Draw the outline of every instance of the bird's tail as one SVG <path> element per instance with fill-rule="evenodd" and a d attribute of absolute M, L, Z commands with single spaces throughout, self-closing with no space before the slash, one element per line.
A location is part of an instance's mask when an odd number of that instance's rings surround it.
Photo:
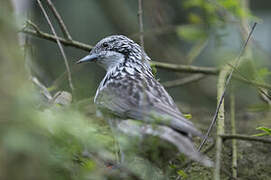
<path fill-rule="evenodd" d="M 179 151 L 190 158 L 191 159 L 199 162 L 205 166 L 209 167 L 213 167 L 213 162 L 206 156 L 201 153 L 195 148 L 193 143 L 190 139 L 190 138 L 181 134 L 166 126 L 159 125 L 155 126 L 153 126 L 149 124 L 139 124 L 139 123 L 132 120 L 124 120 L 126 121 L 122 121 L 117 125 L 118 129 L 124 133 L 135 136 L 139 136 L 143 137 L 145 135 L 149 135 L 158 137 L 176 146 Z"/>

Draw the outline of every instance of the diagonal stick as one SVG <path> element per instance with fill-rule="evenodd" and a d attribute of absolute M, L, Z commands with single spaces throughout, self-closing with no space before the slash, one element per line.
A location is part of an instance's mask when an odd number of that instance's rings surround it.
<path fill-rule="evenodd" d="M 50 27 L 50 28 L 56 39 L 56 41 L 58 45 L 64 60 L 65 65 L 67 70 L 68 76 L 69 85 L 72 91 L 74 90 L 73 83 L 72 85 L 72 80 L 70 68 L 68 63 L 66 55 L 62 46 L 59 39 L 53 26 L 43 6 L 40 0 L 37 0 L 38 3 Z"/>
<path fill-rule="evenodd" d="M 51 0 L 47 0 L 47 2 L 53 13 L 58 22 L 63 33 L 65 38 L 69 40 L 72 40 L 72 38 L 62 18 L 55 7 Z"/>
<path fill-rule="evenodd" d="M 233 74 L 235 68 L 237 68 L 240 62 L 241 57 L 243 54 L 248 43 L 255 28 L 257 24 L 256 22 L 255 22 L 249 34 L 247 39 L 242 47 L 240 52 L 236 59 L 234 66 L 234 68 L 232 68 L 230 73 L 226 81 L 224 90 L 222 96 L 221 96 L 213 118 L 211 124 L 208 129 L 207 133 L 205 134 L 204 138 L 199 147 L 198 150 L 199 151 L 201 150 L 203 146 L 206 142 L 213 127 L 216 122 L 219 110 L 224 99 L 227 87 L 230 81 Z"/>

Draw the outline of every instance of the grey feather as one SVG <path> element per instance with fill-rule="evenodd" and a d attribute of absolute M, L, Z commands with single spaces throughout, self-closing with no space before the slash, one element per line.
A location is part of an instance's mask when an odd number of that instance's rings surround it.
<path fill-rule="evenodd" d="M 95 102 L 100 108 L 109 110 L 113 113 L 123 118 L 130 118 L 135 119 L 142 120 L 148 123 L 155 123 L 163 125 L 167 125 L 176 130 L 178 130 L 184 133 L 199 136 L 202 134 L 195 128 L 191 122 L 184 118 L 176 106 L 171 100 L 171 98 L 168 94 L 159 83 L 152 77 L 146 77 L 140 80 L 131 78 L 132 75 L 128 76 L 130 77 L 124 76 L 117 80 L 109 82 L 104 88 L 100 89 Z M 148 78 L 152 78 L 152 81 L 156 81 L 155 87 L 152 89 L 148 88 L 144 88 L 143 84 L 146 83 L 146 87 L 150 85 L 144 80 Z M 159 94 L 156 92 L 160 90 Z M 164 97 L 164 100 L 161 98 Z"/>

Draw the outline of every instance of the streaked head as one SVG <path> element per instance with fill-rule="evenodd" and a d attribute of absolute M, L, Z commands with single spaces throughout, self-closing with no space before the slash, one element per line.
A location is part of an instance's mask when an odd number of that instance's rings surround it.
<path fill-rule="evenodd" d="M 141 48 L 139 45 L 132 40 L 122 35 L 113 35 L 105 38 L 98 42 L 93 48 L 90 53 L 90 54 L 79 60 L 77 63 L 92 61 L 96 62 L 103 67 L 108 71 L 112 68 L 113 68 L 128 61 L 131 63 L 141 64 L 142 62 L 141 60 L 143 55 L 145 60 L 150 60 L 150 59 Z"/>

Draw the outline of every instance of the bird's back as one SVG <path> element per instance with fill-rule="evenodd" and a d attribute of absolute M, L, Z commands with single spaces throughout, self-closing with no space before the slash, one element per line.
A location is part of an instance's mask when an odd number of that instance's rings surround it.
<path fill-rule="evenodd" d="M 155 79 L 150 70 L 138 67 L 132 67 L 126 64 L 125 66 L 117 67 L 112 72 L 108 72 L 98 89 L 96 94 L 95 101 L 99 108 L 122 118 L 128 118 L 145 121 L 149 123 L 156 123 L 166 125 L 185 134 L 201 135 L 199 131 L 194 127 L 192 123 L 184 118 L 171 97 L 160 83 Z"/>

